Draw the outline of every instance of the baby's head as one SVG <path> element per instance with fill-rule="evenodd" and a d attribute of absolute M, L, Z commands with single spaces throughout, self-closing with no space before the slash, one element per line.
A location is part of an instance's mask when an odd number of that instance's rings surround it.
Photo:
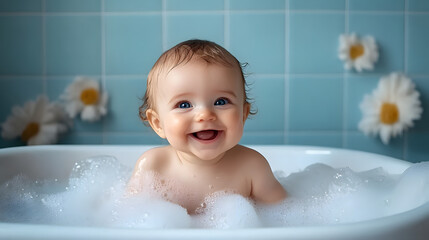
<path fill-rule="evenodd" d="M 167 139 L 171 146 L 179 152 L 191 154 L 199 159 L 206 160 L 215 159 L 239 143 L 243 132 L 244 124 L 250 112 L 251 107 L 246 94 L 246 85 L 241 66 L 237 59 L 222 47 L 212 42 L 199 40 L 189 40 L 179 44 L 162 54 L 149 73 L 146 92 L 143 104 L 140 108 L 140 115 L 143 120 L 148 122 L 154 131 L 162 138 Z"/>
<path fill-rule="evenodd" d="M 163 53 L 154 65 L 148 75 L 146 92 L 143 99 L 143 104 L 139 107 L 139 113 L 140 117 L 146 124 L 147 120 L 146 111 L 149 109 L 156 109 L 156 98 L 157 86 L 160 79 L 165 78 L 172 69 L 182 64 L 185 64 L 195 58 L 197 58 L 205 61 L 209 64 L 219 64 L 231 68 L 235 68 L 239 71 L 241 76 L 240 79 L 242 86 L 245 104 L 246 103 L 250 105 L 250 100 L 247 95 L 247 85 L 245 80 L 241 63 L 229 52 L 221 46 L 213 42 L 204 40 L 189 40 L 180 43 Z M 250 111 L 250 114 L 255 114 L 255 111 Z"/>

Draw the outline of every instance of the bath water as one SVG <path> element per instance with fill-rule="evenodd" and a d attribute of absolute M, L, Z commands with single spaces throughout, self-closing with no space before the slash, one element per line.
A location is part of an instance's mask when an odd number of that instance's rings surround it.
<path fill-rule="evenodd" d="M 138 228 L 216 228 L 221 229 L 234 228 L 312 225 L 328 225 L 342 223 L 363 221 L 403 212 L 426 203 L 429 199 L 429 163 L 414 164 L 401 175 L 392 175 L 385 172 L 381 167 L 363 172 L 355 172 L 347 168 L 334 168 L 321 164 L 311 165 L 299 172 L 286 176 L 281 170 L 273 172 L 290 196 L 283 202 L 273 205 L 256 204 L 251 200 L 236 194 L 216 193 L 208 197 L 197 215 L 188 215 L 186 210 L 180 206 L 164 200 L 158 195 L 143 193 L 125 197 L 125 187 L 132 170 L 120 164 L 113 156 L 99 156 L 76 163 L 67 182 L 52 179 L 34 181 L 23 175 L 16 176 L 0 186 L 0 222 L 70 225 L 75 226 L 92 226 Z"/>

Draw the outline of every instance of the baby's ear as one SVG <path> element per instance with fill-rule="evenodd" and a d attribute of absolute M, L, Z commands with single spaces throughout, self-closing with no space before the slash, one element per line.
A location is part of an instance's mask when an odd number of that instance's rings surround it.
<path fill-rule="evenodd" d="M 243 121 L 244 123 L 247 119 L 250 112 L 250 110 L 251 106 L 250 103 L 246 102 L 245 101 L 243 108 Z"/>
<path fill-rule="evenodd" d="M 158 114 L 152 109 L 148 109 L 146 112 L 146 116 L 149 123 L 152 128 L 161 138 L 165 138 L 165 134 Z"/>

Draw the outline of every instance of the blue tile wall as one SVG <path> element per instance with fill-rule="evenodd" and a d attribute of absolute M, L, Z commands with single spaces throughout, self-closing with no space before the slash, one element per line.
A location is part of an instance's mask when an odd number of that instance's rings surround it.
<path fill-rule="evenodd" d="M 42 11 L 42 0 L 22 0 L 18 1 L 14 0 L 1 0 L 0 3 L 0 8 L 1 12 L 38 12 Z"/>
<path fill-rule="evenodd" d="M 429 139 L 429 135 L 426 133 L 414 133 L 414 132 L 409 134 L 408 139 L 408 147 L 407 145 L 408 154 L 405 158 L 410 160 L 408 161 L 414 162 L 429 161 L 429 157 L 427 151 Z"/>
<path fill-rule="evenodd" d="M 107 12 L 142 12 L 161 11 L 162 9 L 162 1 L 156 0 L 143 0 L 145 1 L 137 0 L 104 0 L 104 10 Z"/>
<path fill-rule="evenodd" d="M 429 11 L 429 1 L 425 0 L 408 0 L 407 3 L 408 10 L 413 11 Z"/>
<path fill-rule="evenodd" d="M 360 11 L 403 11 L 404 9 L 405 3 L 404 5 L 405 0 L 349 0 L 349 9 L 353 11 L 355 10 Z"/>
<path fill-rule="evenodd" d="M 101 8 L 101 2 L 98 0 L 75 0 L 71 1 L 67 0 L 45 0 L 46 10 L 46 12 L 54 12 L 52 13 L 61 12 L 100 12 Z"/>
<path fill-rule="evenodd" d="M 343 108 L 343 79 L 339 77 L 299 77 L 290 77 L 289 96 L 289 111 L 290 115 L 289 120 L 289 131 L 342 131 L 343 116 L 342 112 Z"/>
<path fill-rule="evenodd" d="M 242 138 L 240 142 L 240 144 L 254 145 L 271 145 L 275 144 L 276 145 L 280 145 L 284 143 L 284 136 L 283 132 L 257 132 L 245 131 Z"/>
<path fill-rule="evenodd" d="M 105 143 L 103 140 L 103 136 L 100 134 L 96 132 L 89 132 L 91 133 L 85 132 L 74 131 L 69 133 L 68 133 L 61 137 L 58 143 L 59 144 L 77 144 L 75 143 L 82 144 L 101 144 Z"/>
<path fill-rule="evenodd" d="M 285 94 L 284 79 L 283 77 L 265 77 L 257 78 L 250 75 L 247 79 L 249 86 L 250 92 L 248 96 L 251 99 L 252 107 L 258 114 L 250 116 L 245 125 L 245 131 L 252 131 L 256 132 L 259 131 L 282 132 L 284 131 L 284 126 L 285 104 L 284 98 Z M 269 98 L 265 97 L 269 94 Z"/>
<path fill-rule="evenodd" d="M 322 1 L 318 0 L 290 0 L 290 9 L 293 10 L 340 10 L 344 11 L 345 9 L 345 1 L 343 0 L 326 0 Z"/>
<path fill-rule="evenodd" d="M 232 12 L 230 18 L 230 32 L 228 33 L 230 37 L 230 50 L 240 61 L 249 63 L 247 71 L 253 74 L 280 74 L 285 72 L 285 18 L 284 13 L 254 13 Z"/>
<path fill-rule="evenodd" d="M 61 137 L 59 144 L 167 144 L 139 120 L 138 111 L 146 86 L 147 74 L 161 53 L 181 41 L 193 38 L 200 38 L 215 41 L 229 50 L 242 62 L 249 63 L 245 70 L 248 75 L 249 95 L 258 113 L 247 120 L 241 144 L 272 144 L 313 145 L 362 150 L 391 156 L 414 162 L 429 161 L 429 69 L 427 64 L 429 60 L 429 2 L 425 0 L 218 0 L 208 1 L 184 0 L 14 0 L 0 0 L 0 122 L 4 122 L 14 105 L 21 105 L 43 93 L 53 100 L 57 100 L 67 86 L 76 76 L 83 75 L 97 79 L 109 94 L 109 113 L 98 123 L 89 123 L 76 119 L 73 130 Z M 415 82 L 424 110 L 421 119 L 416 121 L 414 127 L 385 145 L 377 138 L 364 135 L 357 127 L 362 115 L 359 108 L 365 94 L 371 93 L 381 77 L 394 71 L 404 72 Z M 338 36 L 346 32 L 354 32 L 361 36 L 373 35 L 378 43 L 380 56 L 374 71 L 361 73 L 345 70 L 338 56 Z M 10 147 L 24 144 L 19 140 L 0 140 L 0 147 Z"/>
<path fill-rule="evenodd" d="M 179 11 L 199 10 L 214 11 L 220 11 L 224 10 L 224 1 L 222 0 L 212 0 L 208 1 L 194 0 L 166 0 L 166 10 Z"/>
<path fill-rule="evenodd" d="M 404 72 L 404 16 L 403 12 L 399 13 L 394 12 L 390 13 L 379 14 L 372 12 L 360 12 L 354 13 L 352 12 L 349 17 L 349 31 L 352 32 L 357 33 L 363 37 L 367 35 L 372 35 L 377 41 L 379 48 L 379 60 L 376 64 L 373 73 L 386 73 L 396 71 Z M 402 36 L 400 37 L 394 37 L 396 36 Z"/>
<path fill-rule="evenodd" d="M 416 121 L 415 128 L 411 129 L 411 131 L 416 132 L 424 132 L 429 131 L 429 96 L 429 84 L 429 76 L 417 76 L 413 79 L 417 89 L 421 94 L 420 99 L 422 103 L 423 112 L 420 120 Z"/>
<path fill-rule="evenodd" d="M 153 15 L 143 15 L 111 16 L 106 16 L 104 20 L 105 30 L 105 62 L 106 60 L 105 70 L 107 75 L 129 75 L 148 74 L 153 64 L 162 52 L 162 22 L 160 13 Z M 128 47 L 133 45 L 133 48 Z"/>
<path fill-rule="evenodd" d="M 347 148 L 357 150 L 372 152 L 376 153 L 390 156 L 395 158 L 404 159 L 405 150 L 404 145 L 404 138 L 399 138 L 391 139 L 388 145 L 384 145 L 382 142 L 375 138 L 371 138 L 366 136 L 359 132 L 350 132 L 345 135 L 345 141 L 344 146 Z M 414 161 L 413 159 L 409 159 L 410 161 Z"/>
<path fill-rule="evenodd" d="M 299 12 L 290 12 L 289 34 L 290 44 L 289 50 L 290 58 L 289 56 L 290 73 L 294 74 L 323 73 L 342 73 L 343 69 L 337 57 L 338 39 L 340 34 L 344 33 L 345 27 L 345 16 L 344 12 L 337 13 Z"/>
<path fill-rule="evenodd" d="M 408 72 L 412 74 L 429 74 L 429 69 L 427 66 L 427 60 L 429 59 L 429 48 L 426 46 L 429 41 L 429 32 L 428 30 L 429 14 L 419 14 L 417 15 L 411 15 L 407 16 L 407 28 L 409 33 L 408 37 L 408 41 L 406 47 L 408 51 Z M 421 61 L 425 59 L 426 61 Z"/>
<path fill-rule="evenodd" d="M 146 88 L 146 82 L 139 78 L 115 77 L 108 77 L 106 80 L 107 89 L 110 94 L 110 108 L 113 110 L 109 112 L 109 116 L 105 120 L 105 131 L 110 132 L 128 132 L 130 133 L 142 131 L 148 132 L 151 131 L 147 126 L 146 128 L 141 120 L 140 122 L 139 113 L 139 108 L 142 102 L 141 99 L 143 98 Z"/>
<path fill-rule="evenodd" d="M 378 79 L 382 76 L 348 76 L 346 79 L 346 84 L 345 95 L 347 95 L 347 98 L 345 102 L 346 106 L 345 114 L 346 130 L 351 131 L 358 131 L 358 125 L 361 119 L 362 115 L 360 111 L 360 104 L 363 100 L 364 96 L 371 94 L 373 90 L 377 87 L 378 83 Z"/>
<path fill-rule="evenodd" d="M 166 140 L 161 138 L 153 132 L 146 132 L 144 133 L 112 133 L 108 133 L 104 135 L 103 142 L 105 144 L 124 144 L 133 145 L 137 144 L 152 145 L 165 145 L 169 143 Z"/>
<path fill-rule="evenodd" d="M 205 39 L 219 43 L 220 45 L 224 45 L 224 18 L 223 14 L 216 13 L 210 14 L 199 14 L 201 13 L 193 14 L 172 13 L 167 15 L 166 24 L 166 35 L 167 47 L 170 48 L 180 42 L 190 39 Z M 189 31 L 184 31 L 185 28 Z"/>
<path fill-rule="evenodd" d="M 48 75 L 101 75 L 101 20 L 99 16 L 68 16 L 46 16 L 46 42 L 45 46 L 46 50 L 46 70 Z"/>
<path fill-rule="evenodd" d="M 1 91 L 0 98 L 0 113 L 2 117 L 2 123 L 10 113 L 13 106 L 16 105 L 22 105 L 29 100 L 36 99 L 38 95 L 43 92 L 43 79 L 40 77 L 0 77 L 0 87 Z"/>
<path fill-rule="evenodd" d="M 258 11 L 265 10 L 274 10 L 285 9 L 285 1 L 283 0 L 267 0 L 263 1 L 255 0 L 230 0 L 230 2 L 229 9 L 234 10 L 260 10 Z"/>
<path fill-rule="evenodd" d="M 42 57 L 43 53 L 41 48 L 43 40 L 42 39 L 42 18 L 39 16 L 0 16 L 0 37 L 1 35 L 0 48 L 1 55 L 0 62 L 0 74 L 5 75 L 12 75 L 16 76 L 21 75 L 42 75 Z"/>

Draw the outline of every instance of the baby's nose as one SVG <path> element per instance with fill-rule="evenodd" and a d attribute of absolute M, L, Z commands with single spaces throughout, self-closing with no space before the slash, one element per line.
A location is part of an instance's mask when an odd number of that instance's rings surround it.
<path fill-rule="evenodd" d="M 196 116 L 196 120 L 197 122 L 208 121 L 212 121 L 216 120 L 216 116 L 214 112 L 209 108 L 207 107 L 202 107 L 199 112 L 198 112 Z"/>

